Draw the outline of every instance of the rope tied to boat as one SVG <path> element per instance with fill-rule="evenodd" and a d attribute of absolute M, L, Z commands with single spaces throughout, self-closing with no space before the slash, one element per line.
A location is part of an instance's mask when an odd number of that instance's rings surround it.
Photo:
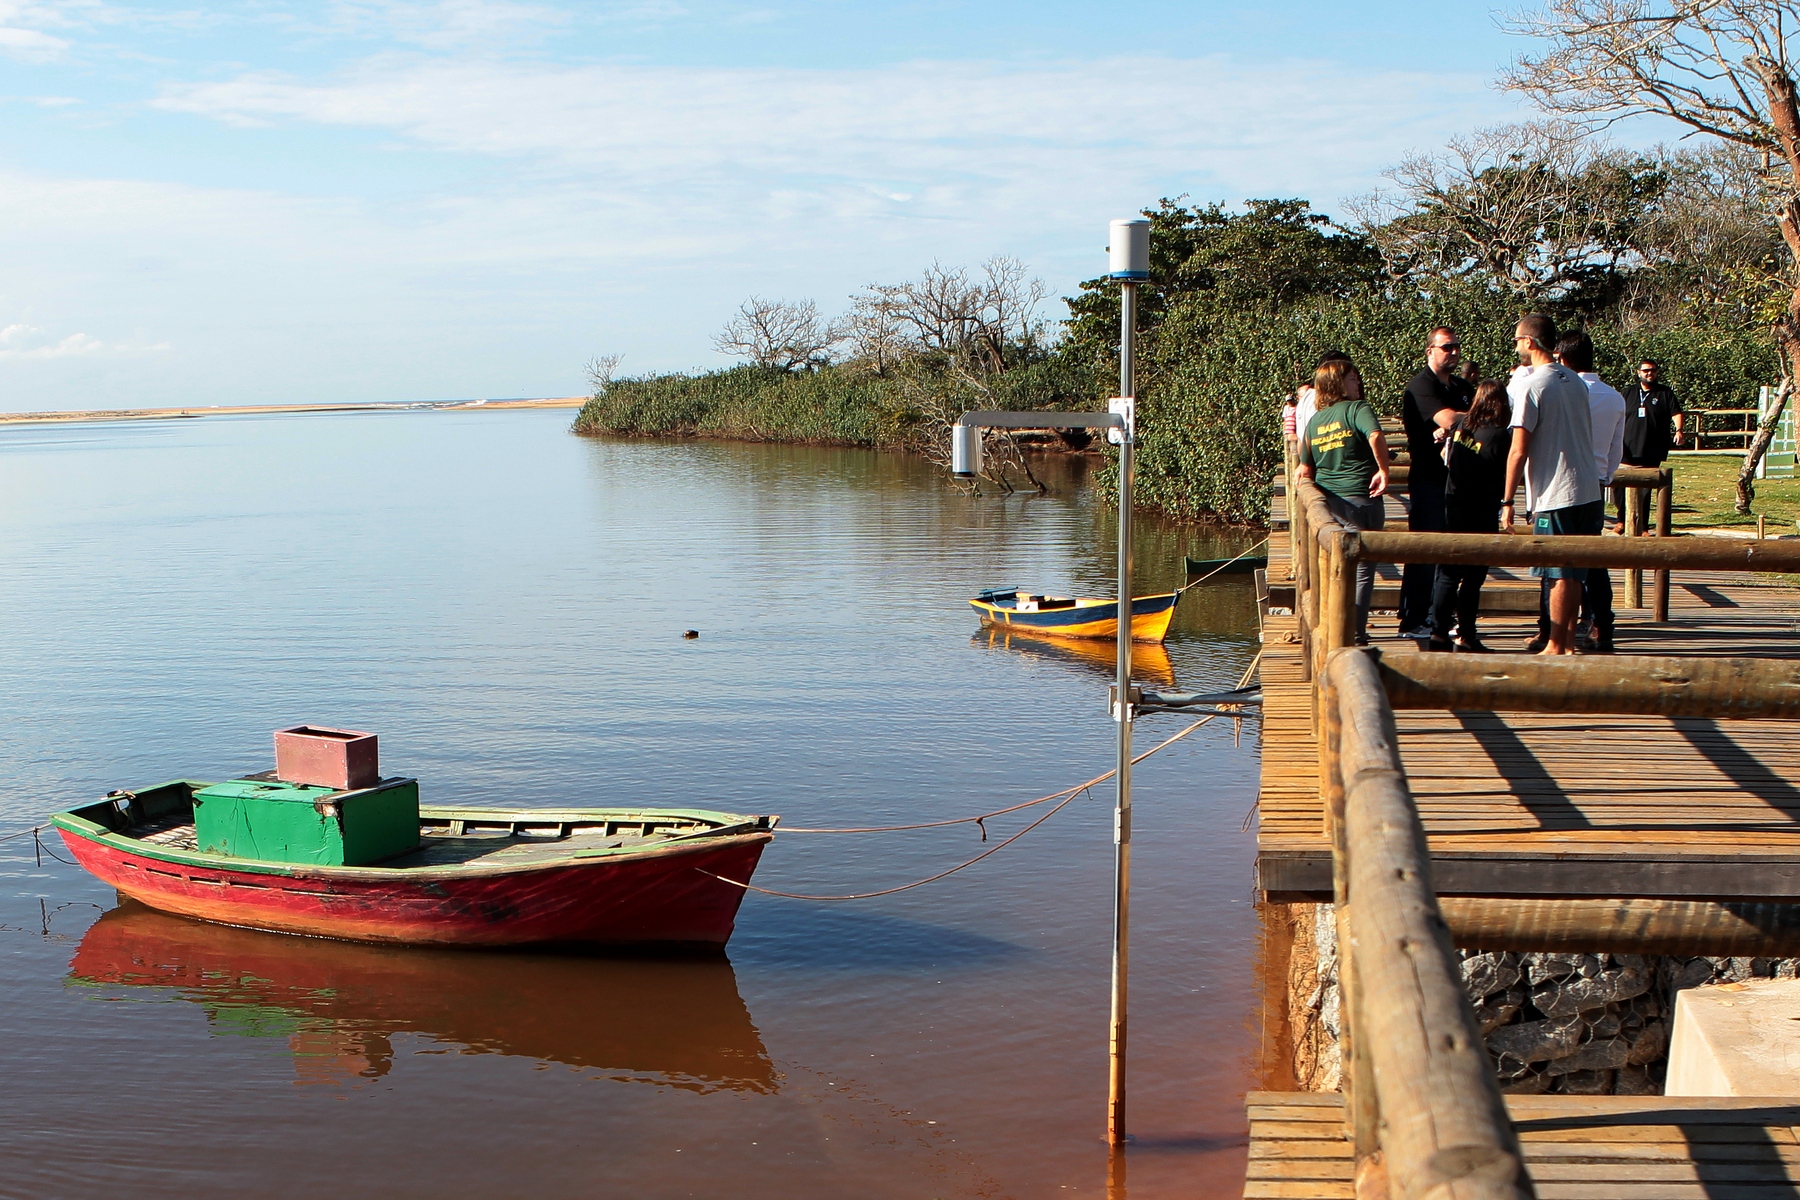
<path fill-rule="evenodd" d="M 1031 832 L 1083 794 L 1091 795 L 1091 788 L 1116 775 L 1116 768 L 1079 785 L 1018 805 L 979 816 L 910 826 L 876 827 L 861 829 L 782 830 L 782 832 L 827 832 L 831 833 L 872 832 L 935 827 L 965 823 L 979 823 L 989 817 L 1015 811 L 1058 799 L 1062 801 L 1021 830 L 974 857 L 935 875 L 900 886 L 867 893 L 836 895 L 816 895 L 792 893 L 768 889 L 725 877 L 698 867 L 692 868 L 700 873 L 748 891 L 783 898 L 827 902 L 867 899 L 899 893 L 935 882 L 982 861 Z M 1196 721 L 1159 744 L 1131 759 L 1134 766 L 1218 718 L 1218 714 L 1211 714 Z"/>
<path fill-rule="evenodd" d="M 1207 580 L 1225 570 L 1234 563 L 1251 555 L 1254 551 L 1263 547 L 1268 543 L 1269 538 L 1265 537 L 1230 559 L 1226 560 L 1216 568 L 1199 578 L 1185 584 L 1176 591 L 1182 592 Z"/>

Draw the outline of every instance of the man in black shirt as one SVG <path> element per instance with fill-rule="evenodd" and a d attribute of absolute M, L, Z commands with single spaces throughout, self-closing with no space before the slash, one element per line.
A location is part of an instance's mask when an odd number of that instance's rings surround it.
<path fill-rule="evenodd" d="M 1626 404 L 1622 464 L 1658 469 L 1663 463 L 1670 449 L 1682 443 L 1685 417 L 1681 403 L 1671 388 L 1660 382 L 1660 364 L 1648 358 L 1640 363 L 1637 381 L 1622 391 Z M 1622 525 L 1625 517 L 1624 486 L 1615 486 L 1612 491 Z M 1639 499 L 1648 503 L 1649 489 L 1639 489 Z"/>
<path fill-rule="evenodd" d="M 1630 465 L 1655 468 L 1661 466 L 1671 448 L 1682 443 L 1685 415 L 1681 403 L 1672 390 L 1660 381 L 1660 365 L 1651 359 L 1640 363 L 1637 381 L 1623 391 L 1626 402 L 1623 461 Z"/>
<path fill-rule="evenodd" d="M 1445 489 L 1447 474 L 1442 458 L 1442 440 L 1461 412 L 1467 411 L 1474 390 L 1456 369 L 1460 361 L 1461 346 L 1454 329 L 1438 327 L 1429 334 L 1425 367 L 1407 384 L 1402 403 L 1402 418 L 1409 454 L 1409 530 L 1441 533 L 1445 528 Z M 1431 603 L 1436 564 L 1408 563 L 1403 572 L 1398 624 L 1401 637 L 1423 639 L 1431 634 Z M 1448 637 L 1447 629 L 1436 633 Z"/>

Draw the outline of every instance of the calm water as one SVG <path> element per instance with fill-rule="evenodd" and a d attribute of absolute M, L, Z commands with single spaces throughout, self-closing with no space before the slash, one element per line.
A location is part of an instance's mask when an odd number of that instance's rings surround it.
<path fill-rule="evenodd" d="M 384 769 L 421 777 L 427 802 L 538 805 L 629 803 L 780 813 L 790 825 L 883 824 L 966 815 L 1069 786 L 1110 766 L 1105 660 L 981 637 L 964 598 L 993 583 L 1109 591 L 1112 516 L 1074 487 L 1047 498 L 965 499 L 922 463 L 860 452 L 765 446 L 599 442 L 569 436 L 566 411 L 197 420 L 0 431 L 1 835 L 115 787 L 267 769 L 272 728 L 307 721 L 379 731 Z M 0 844 L 0 1195 L 8 1197 L 1032 1197 L 1102 1193 L 1112 795 L 1103 787 L 1009 849 L 946 881 L 896 896 L 835 906 L 750 895 L 725 960 L 677 961 L 369 948 L 203 926 L 129 906 L 74 867 L 34 863 L 30 838 Z M 1139 768 L 1135 852 L 1131 1197 L 1229 1195 L 1242 1181 L 1242 1093 L 1254 1075 L 1252 837 L 1240 831 L 1255 794 L 1255 734 L 1219 721 Z M 866 837 L 781 836 L 764 856 L 757 883 L 795 892 L 867 891 L 935 873 L 982 848 L 968 828 Z M 1145 656 L 1142 674 L 1196 688 L 1231 685 L 1255 652 L 1250 586 L 1235 579 L 1188 596 L 1163 657 Z M 1178 583 L 1180 552 L 1237 549 L 1218 537 L 1142 522 L 1142 585 Z M 1185 723 L 1163 716 L 1139 724 L 1144 746 Z"/>

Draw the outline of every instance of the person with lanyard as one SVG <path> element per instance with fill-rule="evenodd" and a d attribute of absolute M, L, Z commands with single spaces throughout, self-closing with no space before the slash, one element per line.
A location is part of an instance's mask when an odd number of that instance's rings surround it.
<path fill-rule="evenodd" d="M 1596 463 L 1588 387 L 1575 373 L 1555 362 L 1553 351 L 1559 340 L 1554 320 L 1542 314 L 1526 314 L 1515 327 L 1515 348 L 1527 369 L 1515 373 L 1507 389 L 1512 402 L 1513 435 L 1502 492 L 1501 529 L 1511 531 L 1514 515 L 1512 498 L 1521 480 L 1526 484 L 1527 504 L 1533 516 L 1533 532 L 1539 536 L 1599 536 L 1603 520 L 1603 502 Z M 1533 567 L 1533 574 L 1551 580 L 1549 637 L 1541 653 L 1549 655 L 1575 654 L 1574 631 L 1580 611 L 1586 568 L 1572 566 Z"/>
<path fill-rule="evenodd" d="M 1300 441 L 1296 479 L 1317 483 L 1332 514 L 1357 530 L 1380 530 L 1384 523 L 1384 500 L 1390 468 L 1389 451 L 1377 415 L 1364 398 L 1361 375 L 1346 357 L 1327 360 L 1316 372 L 1312 388 L 1318 408 Z M 1368 645 L 1367 620 L 1373 592 L 1375 565 L 1371 560 L 1357 562 L 1355 644 Z"/>
<path fill-rule="evenodd" d="M 1402 420 L 1409 454 L 1408 527 L 1413 532 L 1443 532 L 1446 528 L 1445 502 L 1447 475 L 1441 446 L 1460 414 L 1468 409 L 1474 389 L 1457 371 L 1462 346 L 1454 329 L 1440 326 L 1429 333 L 1425 365 L 1406 386 L 1402 401 Z M 1399 607 L 1399 637 L 1421 640 L 1431 635 L 1434 582 L 1438 569 L 1435 564 L 1407 563 L 1403 571 Z"/>
<path fill-rule="evenodd" d="M 1660 468 L 1671 449 L 1683 444 L 1685 417 L 1682 403 L 1670 387 L 1661 382 L 1661 368 L 1657 361 L 1646 358 L 1639 364 L 1637 378 L 1623 393 L 1626 408 L 1622 463 L 1637 467 Z M 1625 517 L 1624 488 L 1614 487 L 1614 501 L 1622 524 Z M 1649 489 L 1640 489 L 1641 497 L 1647 499 Z"/>
<path fill-rule="evenodd" d="M 1467 414 L 1462 414 L 1446 441 L 1446 532 L 1494 534 L 1498 530 L 1503 488 L 1511 438 L 1509 397 L 1501 380 L 1480 382 Z M 1492 653 L 1476 636 L 1481 589 L 1490 568 L 1478 565 L 1439 565 L 1435 576 L 1432 611 L 1433 631 L 1425 643 L 1425 650 Z M 1454 624 L 1457 634 L 1454 642 L 1448 634 Z"/>

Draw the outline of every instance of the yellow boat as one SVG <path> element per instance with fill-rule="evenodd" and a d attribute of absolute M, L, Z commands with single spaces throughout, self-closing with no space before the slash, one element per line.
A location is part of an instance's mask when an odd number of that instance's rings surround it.
<path fill-rule="evenodd" d="M 1114 599 L 1051 596 L 1031 594 L 1016 588 L 987 589 L 970 601 L 986 625 L 1002 627 L 1010 631 L 1065 638 L 1118 638 L 1118 602 Z M 1170 593 L 1132 598 L 1129 636 L 1133 642 L 1162 643 L 1184 588 Z"/>

